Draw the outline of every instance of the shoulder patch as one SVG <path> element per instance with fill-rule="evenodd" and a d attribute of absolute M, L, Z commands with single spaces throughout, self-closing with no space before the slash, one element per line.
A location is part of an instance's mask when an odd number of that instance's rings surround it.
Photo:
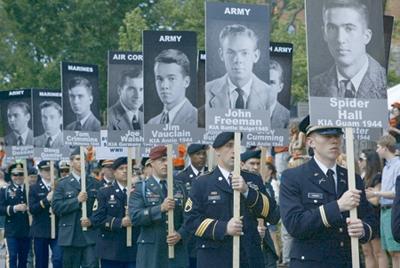
<path fill-rule="evenodd" d="M 189 197 L 186 202 L 184 210 L 184 212 L 190 212 L 192 210 L 192 206 L 193 204 L 191 198 Z"/>

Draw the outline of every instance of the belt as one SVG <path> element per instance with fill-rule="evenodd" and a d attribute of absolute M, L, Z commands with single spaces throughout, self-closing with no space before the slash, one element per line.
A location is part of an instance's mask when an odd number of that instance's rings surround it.
<path fill-rule="evenodd" d="M 381 205 L 381 209 L 385 210 L 390 209 L 392 208 L 392 204 L 387 204 L 389 205 Z"/>

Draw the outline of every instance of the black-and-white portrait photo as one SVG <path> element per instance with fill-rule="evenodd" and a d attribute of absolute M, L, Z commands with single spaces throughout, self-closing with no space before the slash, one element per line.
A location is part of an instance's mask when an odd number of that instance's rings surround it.
<path fill-rule="evenodd" d="M 309 73 L 310 97 L 331 97 L 377 99 L 386 99 L 386 77 L 383 39 L 382 1 L 368 0 L 306 0 Z"/>
<path fill-rule="evenodd" d="M 215 28 L 220 28 L 218 33 L 207 28 L 207 40 L 213 40 L 206 43 L 211 45 L 207 49 L 207 72 L 206 95 L 206 106 L 213 108 L 230 108 L 260 110 L 267 110 L 271 102 L 270 89 L 268 83 L 268 69 L 264 67 L 267 66 L 268 62 L 267 50 L 261 48 L 267 47 L 265 41 L 268 39 L 262 31 L 256 32 L 249 26 L 237 23 L 227 24 L 227 20 L 222 23 L 217 24 Z M 264 66 L 256 71 L 255 65 Z"/>
<path fill-rule="evenodd" d="M 191 125 L 197 125 L 196 90 L 197 86 L 196 67 L 197 63 L 196 36 L 194 32 L 162 32 L 144 31 L 144 54 L 145 88 L 144 113 L 146 124 Z M 151 43 L 151 49 L 146 45 Z"/>
<path fill-rule="evenodd" d="M 143 74 L 142 65 L 120 65 L 122 67 L 118 75 L 115 76 L 119 77 L 114 89 L 109 89 L 109 101 L 111 98 L 111 93 L 118 96 L 114 96 L 116 99 L 108 110 L 108 130 L 139 130 L 143 129 Z"/>
<path fill-rule="evenodd" d="M 42 148 L 60 148 L 64 146 L 62 129 L 63 117 L 61 102 L 61 92 L 53 91 L 49 91 L 35 90 L 33 93 L 33 103 L 36 108 L 33 115 L 35 124 L 34 125 L 34 131 L 35 135 L 34 140 L 34 146 Z"/>
<path fill-rule="evenodd" d="M 6 146 L 26 146 L 33 145 L 33 133 L 32 128 L 33 122 L 31 106 L 32 105 L 31 96 L 31 90 L 17 90 L 13 91 L 7 91 L 1 92 L 1 103 L 2 121 L 7 123 L 6 131 L 4 139 Z"/>
<path fill-rule="evenodd" d="M 292 52 L 293 46 L 290 44 L 271 43 L 271 47 L 272 51 L 270 57 L 269 71 L 270 83 L 269 83 L 272 96 L 272 102 L 270 108 L 271 129 L 279 129 L 288 128 L 290 116 L 290 110 L 291 84 Z M 283 51 L 278 53 L 273 51 Z"/>
<path fill-rule="evenodd" d="M 99 103 L 98 74 L 98 69 L 96 65 L 90 65 L 75 63 L 62 62 L 62 81 L 63 103 L 63 120 L 64 130 L 71 131 L 96 132 L 100 131 L 101 126 L 100 122 Z"/>
<path fill-rule="evenodd" d="M 198 84 L 197 97 L 198 119 L 198 127 L 201 128 L 205 128 L 205 67 L 206 55 L 205 51 L 199 51 L 198 56 L 198 66 L 197 70 Z"/>

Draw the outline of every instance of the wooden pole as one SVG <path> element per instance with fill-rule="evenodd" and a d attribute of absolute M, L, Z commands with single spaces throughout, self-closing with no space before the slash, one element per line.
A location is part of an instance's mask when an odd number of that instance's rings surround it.
<path fill-rule="evenodd" d="M 50 205 L 50 210 L 51 228 L 51 239 L 55 239 L 56 237 L 56 232 L 55 219 L 55 215 Z M 50 175 L 51 187 L 51 191 L 54 191 L 55 184 L 54 181 L 54 162 L 52 159 L 50 162 Z"/>
<path fill-rule="evenodd" d="M 266 183 L 265 179 L 266 173 L 266 165 L 265 160 L 267 149 L 267 148 L 263 146 L 261 147 L 260 166 L 260 176 L 262 177 L 263 183 L 264 184 Z M 260 218 L 258 220 L 258 226 L 260 227 L 264 227 L 265 223 L 264 219 Z M 264 250 L 263 238 L 261 238 L 261 249 Z M 268 230 L 265 231 L 268 232 Z"/>
<path fill-rule="evenodd" d="M 353 129 L 351 128 L 345 128 L 346 150 L 347 163 L 348 181 L 349 190 L 356 189 L 355 176 L 354 156 Z M 358 238 L 355 237 L 351 237 L 351 241 L 352 263 L 352 268 L 360 268 L 359 257 L 359 247 Z M 352 221 L 357 219 L 357 209 L 355 208 L 350 211 L 350 220 Z"/>
<path fill-rule="evenodd" d="M 214 165 L 215 158 L 214 157 L 214 148 L 211 146 L 209 146 L 207 159 L 208 165 L 208 170 L 209 172 L 213 169 Z"/>
<path fill-rule="evenodd" d="M 29 189 L 30 191 L 29 182 L 29 177 L 28 172 L 27 161 L 25 158 L 22 162 L 23 166 L 24 178 L 24 184 L 26 196 L 26 205 L 28 209 L 27 212 L 29 216 L 29 224 L 31 227 L 32 221 L 32 216 L 29 212 Z"/>
<path fill-rule="evenodd" d="M 129 198 L 132 187 L 132 147 L 128 147 L 127 167 L 127 193 L 126 191 L 127 198 L 127 202 L 125 206 L 125 215 L 129 217 L 129 213 L 128 206 Z M 128 226 L 126 232 L 126 245 L 127 247 L 131 247 L 132 245 L 132 226 Z"/>
<path fill-rule="evenodd" d="M 84 146 L 80 146 L 80 153 L 81 171 L 81 180 L 80 178 L 81 184 L 81 192 L 86 192 L 86 181 L 85 162 L 85 148 Z M 82 218 L 87 218 L 87 202 L 85 201 L 83 202 L 82 203 L 81 209 L 82 211 Z M 82 227 L 83 232 L 84 231 L 87 231 L 87 227 Z"/>
<path fill-rule="evenodd" d="M 233 176 L 237 177 L 240 176 L 240 149 L 241 133 L 239 132 L 235 132 L 234 141 L 234 167 Z M 239 268 L 240 266 L 240 236 L 234 236 L 233 239 L 233 268 Z M 234 201 L 233 208 L 234 206 L 233 213 L 233 217 L 238 220 L 240 219 L 240 192 L 236 189 L 233 194 Z"/>
<path fill-rule="evenodd" d="M 264 227 L 264 219 L 260 218 L 256 219 L 258 220 L 258 227 Z M 262 237 L 261 240 L 260 246 L 262 251 L 264 250 L 263 239 Z M 265 231 L 268 232 L 268 230 Z"/>
<path fill-rule="evenodd" d="M 168 187 L 167 192 L 168 198 L 173 199 L 173 166 L 172 157 L 173 155 L 172 144 L 168 144 L 167 147 L 167 183 Z M 174 229 L 174 210 L 168 210 L 168 235 L 172 235 L 175 230 Z M 174 246 L 169 246 L 168 249 L 168 255 L 169 259 L 173 259 L 174 257 Z"/>

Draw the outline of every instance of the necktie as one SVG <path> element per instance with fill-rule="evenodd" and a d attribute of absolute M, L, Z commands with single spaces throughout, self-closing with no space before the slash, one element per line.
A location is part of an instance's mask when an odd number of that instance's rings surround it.
<path fill-rule="evenodd" d="M 126 187 L 125 189 L 124 187 L 123 191 L 126 196 L 127 191 Z"/>
<path fill-rule="evenodd" d="M 78 121 L 80 120 L 76 121 L 76 125 L 75 130 L 82 130 L 82 126 L 80 121 Z"/>
<path fill-rule="evenodd" d="M 344 97 L 347 98 L 354 98 L 356 94 L 355 89 L 352 83 L 351 84 L 351 80 L 341 80 L 340 83 L 340 87 L 342 92 L 344 92 Z"/>
<path fill-rule="evenodd" d="M 232 185 L 232 178 L 233 174 L 231 172 L 228 177 L 228 182 L 229 180 L 228 184 L 231 185 Z"/>
<path fill-rule="evenodd" d="M 246 108 L 244 106 L 244 100 L 243 96 L 244 92 L 242 89 L 238 88 L 235 89 L 235 90 L 238 94 L 238 96 L 236 100 L 235 107 L 237 109 L 242 109 Z"/>
<path fill-rule="evenodd" d="M 334 190 L 335 194 L 336 193 L 336 189 L 335 180 L 333 174 L 334 176 L 334 171 L 332 169 L 328 169 L 327 173 L 326 176 L 327 174 L 327 179 L 329 186 L 329 188 Z"/>
<path fill-rule="evenodd" d="M 21 136 L 18 136 L 17 140 L 17 144 L 18 146 L 22 146 L 23 144 L 23 140 Z"/>
<path fill-rule="evenodd" d="M 46 142 L 45 147 L 47 148 L 51 147 L 51 144 L 52 138 L 50 137 L 49 136 Z"/>
<path fill-rule="evenodd" d="M 140 130 L 140 125 L 136 116 L 135 114 L 132 119 L 132 122 L 133 130 Z"/>
<path fill-rule="evenodd" d="M 168 193 L 167 192 L 167 182 L 164 180 L 160 180 L 160 184 L 164 197 L 167 197 Z"/>
<path fill-rule="evenodd" d="M 167 124 L 169 123 L 169 119 L 168 112 L 164 111 L 161 118 L 160 123 L 161 124 Z"/>

